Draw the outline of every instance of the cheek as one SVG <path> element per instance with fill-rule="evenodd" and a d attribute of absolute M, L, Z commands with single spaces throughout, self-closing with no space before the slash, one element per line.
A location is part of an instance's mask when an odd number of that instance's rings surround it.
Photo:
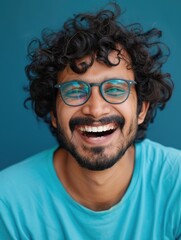
<path fill-rule="evenodd" d="M 65 132 L 70 131 L 69 124 L 70 119 L 74 117 L 75 116 L 77 112 L 77 108 L 75 107 L 71 107 L 66 105 L 61 101 L 59 100 L 57 103 L 57 108 L 56 112 L 57 114 L 57 118 L 58 122 L 62 129 L 63 128 Z"/>
<path fill-rule="evenodd" d="M 138 117 L 137 114 L 137 101 L 134 97 L 134 101 L 133 98 L 128 98 L 127 101 L 122 104 L 118 107 L 117 112 L 118 110 L 120 115 L 121 114 L 125 119 L 125 123 L 127 122 L 131 122 L 137 118 Z"/>
<path fill-rule="evenodd" d="M 65 104 L 59 99 L 57 100 L 56 109 L 56 115 L 58 123 L 61 127 L 61 128 L 65 128 L 66 127 L 67 129 L 66 122 L 68 125 L 69 120 L 69 116 L 70 112 Z"/>

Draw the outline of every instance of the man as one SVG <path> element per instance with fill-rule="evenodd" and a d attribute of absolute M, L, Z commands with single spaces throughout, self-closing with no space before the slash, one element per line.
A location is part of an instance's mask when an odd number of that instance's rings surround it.
<path fill-rule="evenodd" d="M 43 39 L 31 42 L 29 55 L 31 60 L 30 64 L 25 68 L 30 81 L 30 96 L 27 101 L 31 100 L 33 108 L 37 115 L 48 123 L 59 144 L 57 147 L 47 150 L 1 172 L 0 199 L 0 239 L 33 239 L 42 240 L 49 239 L 53 240 L 64 239 L 82 240 L 91 239 L 155 240 L 168 239 L 181 239 L 181 151 L 171 148 L 167 148 L 145 138 L 147 127 L 153 120 L 158 108 L 163 109 L 166 103 L 171 97 L 173 85 L 169 74 L 162 72 L 162 66 L 165 61 L 166 47 L 157 40 L 161 35 L 160 31 L 156 29 L 144 32 L 139 24 L 134 24 L 126 27 L 116 22 L 121 10 L 115 4 L 115 11 L 106 10 L 93 14 L 81 14 L 66 22 L 60 32 L 43 35 Z"/>

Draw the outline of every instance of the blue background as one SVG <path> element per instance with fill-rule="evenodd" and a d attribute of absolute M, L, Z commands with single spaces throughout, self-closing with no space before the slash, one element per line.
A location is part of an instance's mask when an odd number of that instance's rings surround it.
<path fill-rule="evenodd" d="M 24 72 L 24 68 L 27 62 L 26 55 L 27 46 L 31 39 L 35 37 L 40 36 L 41 30 L 47 27 L 55 30 L 60 28 L 64 21 L 75 13 L 91 11 L 97 10 L 105 5 L 109 1 L 103 0 L 29 0 L 1 0 L 0 17 L 0 27 L 1 31 L 0 44 L 0 75 L 1 79 L 0 92 L 0 112 L 1 116 L 0 121 L 0 169 L 17 162 L 35 153 L 52 146 L 56 143 L 47 126 L 40 121 L 37 121 L 36 117 L 32 112 L 24 109 L 23 104 L 26 94 L 22 89 L 28 83 Z M 170 72 L 175 83 L 175 88 L 174 95 L 164 111 L 158 113 L 155 122 L 149 127 L 148 137 L 165 145 L 169 145 L 181 149 L 181 109 L 180 105 L 181 101 L 181 79 L 180 75 L 181 63 L 181 30 L 180 26 L 181 18 L 181 2 L 178 0 L 154 0 L 150 1 L 142 0 L 121 0 L 117 1 L 125 12 L 122 18 L 124 23 L 139 22 L 143 24 L 145 30 L 154 27 L 162 29 L 164 34 L 163 39 L 171 50 L 171 56 L 163 70 Z"/>

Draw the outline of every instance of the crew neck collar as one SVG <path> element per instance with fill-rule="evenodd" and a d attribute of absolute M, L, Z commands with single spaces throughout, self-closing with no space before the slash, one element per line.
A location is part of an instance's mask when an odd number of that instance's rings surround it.
<path fill-rule="evenodd" d="M 115 205 L 110 208 L 111 209 L 100 211 L 94 211 L 80 204 L 74 200 L 66 190 L 57 175 L 54 167 L 53 160 L 55 149 L 56 148 L 53 148 L 48 159 L 49 159 L 48 168 L 49 166 L 49 171 L 51 175 L 50 181 L 52 181 L 54 189 L 60 198 L 64 197 L 71 205 L 84 212 L 90 215 L 98 214 L 102 215 L 111 213 L 114 211 L 116 211 L 124 205 L 126 201 L 128 201 L 131 197 L 132 193 L 133 193 L 137 183 L 140 174 L 139 174 L 141 167 L 140 159 L 139 159 L 141 148 L 141 143 L 136 143 L 135 146 L 135 159 L 134 168 L 131 180 L 129 185 L 124 195 L 120 201 Z"/>

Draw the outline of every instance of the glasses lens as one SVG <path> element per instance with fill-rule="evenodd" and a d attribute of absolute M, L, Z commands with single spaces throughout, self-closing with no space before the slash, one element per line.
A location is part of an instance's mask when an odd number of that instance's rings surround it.
<path fill-rule="evenodd" d="M 61 95 L 65 103 L 72 106 L 77 106 L 82 104 L 86 101 L 89 96 L 89 91 L 90 93 L 89 87 L 86 83 L 79 81 L 69 81 L 71 82 L 67 82 L 63 84 L 62 83 L 61 91 Z"/>
<path fill-rule="evenodd" d="M 106 81 L 102 84 L 102 88 L 101 90 L 104 97 L 106 101 L 110 102 L 111 103 L 119 103 L 124 102 L 127 98 L 129 94 L 129 83 L 128 85 L 127 81 L 119 79 L 112 79 L 107 81 Z"/>

